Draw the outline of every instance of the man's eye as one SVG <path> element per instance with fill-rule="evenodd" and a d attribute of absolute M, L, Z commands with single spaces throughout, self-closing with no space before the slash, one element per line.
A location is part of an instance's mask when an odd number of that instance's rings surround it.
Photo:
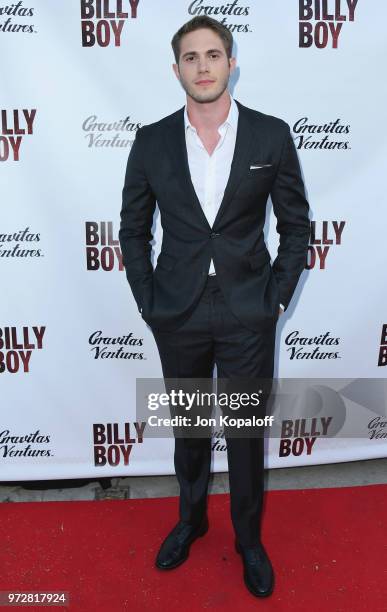
<path fill-rule="evenodd" d="M 217 59 L 219 56 L 219 54 L 215 53 L 213 54 L 211 54 L 211 58 L 213 59 Z"/>
<path fill-rule="evenodd" d="M 194 56 L 188 56 L 187 58 L 186 56 L 186 61 L 190 61 L 194 59 Z"/>

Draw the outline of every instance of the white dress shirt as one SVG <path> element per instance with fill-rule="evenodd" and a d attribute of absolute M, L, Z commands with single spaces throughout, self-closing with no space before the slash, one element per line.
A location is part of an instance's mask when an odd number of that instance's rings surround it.
<path fill-rule="evenodd" d="M 195 128 L 191 123 L 189 119 L 186 105 L 184 111 L 185 135 L 189 168 L 192 182 L 198 199 L 210 226 L 212 227 L 223 197 L 228 180 L 235 148 L 239 111 L 234 99 L 230 95 L 231 103 L 227 118 L 218 128 L 220 139 L 211 155 L 206 150 Z M 211 258 L 208 275 L 216 274 L 213 262 Z"/>
<path fill-rule="evenodd" d="M 210 156 L 202 142 L 195 127 L 190 123 L 186 106 L 184 111 L 185 133 L 189 168 L 192 182 L 197 196 L 210 227 L 212 227 L 223 197 L 229 176 L 234 153 L 239 112 L 236 103 L 230 95 L 231 101 L 230 109 L 226 120 L 217 128 L 221 138 Z M 212 258 L 208 274 L 216 274 Z"/>

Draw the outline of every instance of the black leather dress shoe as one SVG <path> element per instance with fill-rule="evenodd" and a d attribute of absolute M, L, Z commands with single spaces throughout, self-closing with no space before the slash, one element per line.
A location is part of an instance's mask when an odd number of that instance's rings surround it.
<path fill-rule="evenodd" d="M 257 597 L 265 597 L 272 594 L 274 586 L 274 572 L 270 561 L 262 544 L 252 547 L 247 547 L 240 545 L 238 541 L 235 541 L 235 546 L 238 553 L 242 556 L 244 568 L 244 580 L 247 587 L 250 592 Z"/>
<path fill-rule="evenodd" d="M 180 521 L 169 534 L 161 546 L 155 562 L 156 566 L 160 569 L 174 569 L 184 562 L 188 558 L 190 546 L 197 538 L 202 536 L 208 531 L 208 520 L 206 516 L 198 527 Z"/>

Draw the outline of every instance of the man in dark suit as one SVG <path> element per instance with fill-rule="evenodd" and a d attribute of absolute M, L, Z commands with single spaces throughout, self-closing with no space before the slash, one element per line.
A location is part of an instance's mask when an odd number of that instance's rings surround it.
<path fill-rule="evenodd" d="M 307 202 L 296 151 L 288 124 L 282 120 L 248 108 L 232 99 L 227 88 L 230 74 L 236 66 L 232 54 L 232 36 L 225 26 L 208 17 L 196 17 L 180 28 L 171 41 L 177 63 L 172 66 L 187 95 L 185 107 L 159 121 L 138 130 L 127 163 L 119 235 L 126 274 L 140 313 L 152 330 L 159 351 L 164 378 L 212 378 L 215 362 L 219 379 L 272 379 L 276 325 L 279 316 L 288 306 L 305 265 L 310 229 Z M 227 441 L 232 521 L 236 536 L 236 548 L 242 557 L 246 587 L 256 596 L 270 596 L 274 582 L 273 568 L 261 540 L 260 523 L 262 510 L 264 451 L 263 436 L 229 437 Z M 206 506 L 211 454 L 211 437 L 175 437 L 174 463 L 180 487 L 180 520 L 162 544 L 155 565 L 161 569 L 173 569 L 188 558 L 190 544 L 208 530 Z M 271 195 L 280 238 L 277 256 L 271 266 L 263 234 L 267 199 Z M 163 232 L 162 248 L 154 271 L 151 262 L 152 224 L 156 201 L 159 207 Z"/>

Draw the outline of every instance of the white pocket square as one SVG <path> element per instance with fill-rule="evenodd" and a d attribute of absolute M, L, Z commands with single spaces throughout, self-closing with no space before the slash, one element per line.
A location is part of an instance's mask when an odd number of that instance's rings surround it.
<path fill-rule="evenodd" d="M 255 164 L 250 166 L 250 170 L 261 169 L 261 168 L 272 167 L 272 164 Z"/>

